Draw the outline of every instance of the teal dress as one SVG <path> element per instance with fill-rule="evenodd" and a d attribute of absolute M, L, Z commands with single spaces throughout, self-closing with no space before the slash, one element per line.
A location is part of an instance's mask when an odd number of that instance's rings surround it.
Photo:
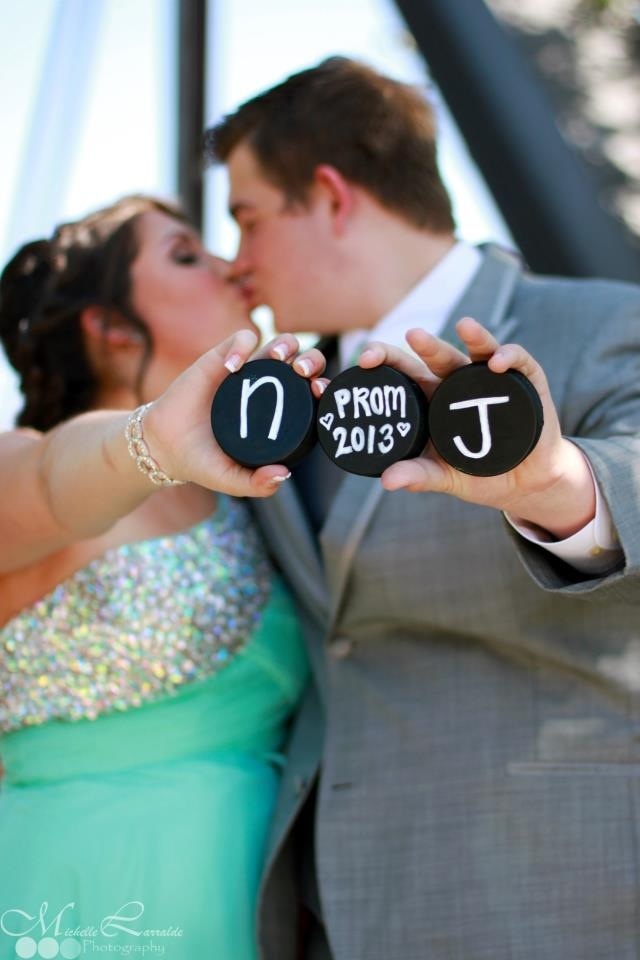
<path fill-rule="evenodd" d="M 4 770 L 0 788 L 0 957 L 162 957 L 171 960 L 254 960 L 257 956 L 254 928 L 257 890 L 277 787 L 287 724 L 307 678 L 307 665 L 291 600 L 271 568 L 242 502 L 221 498 L 215 515 L 184 532 L 116 548 L 72 575 L 47 596 L 19 614 L 0 631 L 0 755 Z"/>

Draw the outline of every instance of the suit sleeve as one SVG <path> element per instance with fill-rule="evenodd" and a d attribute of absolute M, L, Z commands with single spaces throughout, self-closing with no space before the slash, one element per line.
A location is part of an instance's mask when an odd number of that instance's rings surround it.
<path fill-rule="evenodd" d="M 613 287 L 618 293 L 605 298 L 606 302 L 591 323 L 580 315 L 575 325 L 576 351 L 560 399 L 557 403 L 564 434 L 583 450 L 589 461 L 612 518 L 622 549 L 620 563 L 605 575 L 591 576 L 581 573 L 547 551 L 527 541 L 509 527 L 509 532 L 525 568 L 542 589 L 581 596 L 592 601 L 619 599 L 626 602 L 640 602 L 640 287 Z M 585 341 L 585 327 L 591 331 Z"/>

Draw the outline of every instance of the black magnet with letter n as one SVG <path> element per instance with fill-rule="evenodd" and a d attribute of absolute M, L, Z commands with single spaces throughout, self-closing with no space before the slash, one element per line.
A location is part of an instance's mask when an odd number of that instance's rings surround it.
<path fill-rule="evenodd" d="M 211 411 L 211 422 L 213 433 L 224 452 L 238 463 L 252 469 L 269 464 L 293 465 L 312 448 L 316 440 L 316 403 L 309 381 L 295 373 L 291 366 L 278 360 L 261 359 L 245 363 L 239 372 L 230 374 L 220 386 L 213 400 Z"/>

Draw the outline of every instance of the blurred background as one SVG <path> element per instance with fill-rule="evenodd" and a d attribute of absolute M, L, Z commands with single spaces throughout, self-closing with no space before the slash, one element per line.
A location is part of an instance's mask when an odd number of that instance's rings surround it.
<path fill-rule="evenodd" d="M 357 57 L 398 78 L 419 85 L 436 107 L 440 132 L 440 164 L 453 198 L 459 236 L 476 244 L 490 239 L 519 250 L 533 270 L 640 281 L 640 2 L 629 0 L 325 0 L 103 0 L 0 0 L 0 260 L 3 266 L 21 242 L 50 234 L 58 222 L 77 217 L 128 192 L 148 192 L 181 200 L 201 227 L 210 248 L 232 258 L 237 234 L 226 210 L 226 178 L 223 170 L 202 171 L 199 152 L 202 129 L 247 98 L 295 71 L 336 53 Z M 21 402 L 12 373 L 0 355 L 0 427 L 9 426 Z M 259 318 L 266 330 L 271 319 L 264 310 Z"/>

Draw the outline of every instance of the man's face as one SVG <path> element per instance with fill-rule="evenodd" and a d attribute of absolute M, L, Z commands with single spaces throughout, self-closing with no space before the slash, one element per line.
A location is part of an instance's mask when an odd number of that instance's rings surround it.
<path fill-rule="evenodd" d="M 331 222 L 330 205 L 322 191 L 311 187 L 308 206 L 288 204 L 284 193 L 265 178 L 251 149 L 241 142 L 231 153 L 228 162 L 230 182 L 230 209 L 240 228 L 240 244 L 233 269 L 235 275 L 242 278 L 244 290 L 250 307 L 266 304 L 272 309 L 277 330 L 294 332 L 313 331 L 324 333 L 335 332 L 335 307 L 338 294 L 335 270 L 337 246 Z"/>

